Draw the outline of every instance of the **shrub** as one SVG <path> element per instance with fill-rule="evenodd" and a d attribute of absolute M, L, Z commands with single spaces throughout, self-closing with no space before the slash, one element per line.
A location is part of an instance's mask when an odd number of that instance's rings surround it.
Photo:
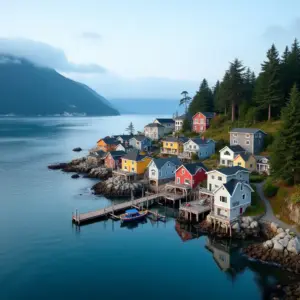
<path fill-rule="evenodd" d="M 199 156 L 195 153 L 192 153 L 191 157 L 193 161 L 199 160 Z"/>
<path fill-rule="evenodd" d="M 297 185 L 295 188 L 295 192 L 293 193 L 292 194 L 290 198 L 290 200 L 294 203 L 299 203 L 300 201 L 300 185 Z"/>
<path fill-rule="evenodd" d="M 210 158 L 210 159 L 214 160 L 218 160 L 219 158 L 218 154 L 214 153 L 216 154 L 212 154 Z"/>
<path fill-rule="evenodd" d="M 219 139 L 216 143 L 216 151 L 218 151 L 225 147 L 227 144 L 227 142 L 223 139 Z"/>
<path fill-rule="evenodd" d="M 268 179 L 264 185 L 263 190 L 264 193 L 266 197 L 272 197 L 276 195 L 279 188 L 272 183 L 271 179 Z"/>
<path fill-rule="evenodd" d="M 251 174 L 250 177 L 250 182 L 253 183 L 259 183 L 263 181 L 264 181 L 265 177 L 265 176 L 258 174 L 260 175 Z"/>
<path fill-rule="evenodd" d="M 226 116 L 222 115 L 218 115 L 216 116 L 212 119 L 210 124 L 211 128 L 216 129 L 222 127 L 222 126 L 227 119 Z"/>

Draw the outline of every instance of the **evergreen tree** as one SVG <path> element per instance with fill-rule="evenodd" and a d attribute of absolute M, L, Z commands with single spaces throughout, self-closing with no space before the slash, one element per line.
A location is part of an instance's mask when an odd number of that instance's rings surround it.
<path fill-rule="evenodd" d="M 284 75 L 284 81 L 283 83 L 285 88 L 284 90 L 289 92 L 292 87 L 295 83 L 299 86 L 300 84 L 300 49 L 299 44 L 297 39 L 295 39 L 291 47 L 291 50 L 289 54 L 284 53 L 284 57 L 283 58 L 285 59 L 286 63 L 282 62 L 283 68 L 285 72 Z"/>
<path fill-rule="evenodd" d="M 134 126 L 132 122 L 131 121 L 129 125 L 126 129 L 126 131 L 131 135 L 133 135 L 135 131 Z"/>
<path fill-rule="evenodd" d="M 191 100 L 191 97 L 189 96 L 187 91 L 182 91 L 181 94 L 182 98 L 181 98 L 179 106 L 180 105 L 184 105 L 185 107 L 185 112 L 187 115 L 188 107 L 188 106 Z"/>
<path fill-rule="evenodd" d="M 268 120 L 271 120 L 272 116 L 277 116 L 280 112 L 279 108 L 284 104 L 283 92 L 280 80 L 281 78 L 280 69 L 280 61 L 278 52 L 274 44 L 273 44 L 267 53 L 267 60 L 262 64 L 261 81 L 260 90 L 257 94 L 257 102 L 261 110 L 267 109 L 268 113 Z"/>
<path fill-rule="evenodd" d="M 219 86 L 218 90 L 216 91 L 215 98 L 215 110 L 219 112 L 223 112 L 226 116 L 228 114 L 228 110 L 230 102 L 229 103 L 229 98 L 228 94 L 230 89 L 228 84 L 229 82 L 229 73 L 230 72 L 226 71 L 222 81 Z"/>
<path fill-rule="evenodd" d="M 220 100 L 219 98 L 220 92 L 220 81 L 218 80 L 213 88 L 213 103 L 214 109 L 216 112 L 219 111 L 218 108 L 218 104 Z"/>
<path fill-rule="evenodd" d="M 284 98 L 284 99 L 288 99 L 289 95 L 292 85 L 295 81 L 291 81 L 291 77 L 289 73 L 290 65 L 289 67 L 290 52 L 288 46 L 286 46 L 286 47 L 281 58 L 281 82 Z"/>
<path fill-rule="evenodd" d="M 209 87 L 206 79 L 203 79 L 203 80 L 200 86 L 199 90 L 193 98 L 193 99 L 189 107 L 189 112 L 192 116 L 198 112 L 209 112 L 213 111 L 213 94 L 210 88 Z"/>
<path fill-rule="evenodd" d="M 282 118 L 282 126 L 277 137 L 276 138 L 274 144 L 274 151 L 271 157 L 272 172 L 276 178 L 282 178 L 287 182 L 291 184 L 295 184 L 300 182 L 300 94 L 295 84 L 292 89 L 290 95 L 290 99 L 288 105 L 283 109 Z"/>

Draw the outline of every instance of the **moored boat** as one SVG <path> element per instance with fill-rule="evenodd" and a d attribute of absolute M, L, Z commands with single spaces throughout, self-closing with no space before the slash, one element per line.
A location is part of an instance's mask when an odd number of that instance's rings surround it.
<path fill-rule="evenodd" d="M 144 211 L 140 211 L 136 209 L 130 209 L 125 211 L 125 214 L 120 215 L 120 218 L 121 222 L 126 222 L 137 221 L 142 219 L 146 217 L 148 213 L 148 211 L 146 210 Z"/>

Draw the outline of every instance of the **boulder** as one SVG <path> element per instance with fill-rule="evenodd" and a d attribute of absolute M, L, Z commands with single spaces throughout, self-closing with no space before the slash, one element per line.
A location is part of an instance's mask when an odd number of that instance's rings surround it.
<path fill-rule="evenodd" d="M 278 234 L 274 237 L 277 239 L 280 239 L 285 238 L 286 234 L 285 232 L 282 232 Z"/>
<path fill-rule="evenodd" d="M 296 237 L 292 239 L 288 242 L 287 249 L 288 251 L 295 254 L 299 254 L 300 252 L 300 241 L 298 237 Z"/>
<path fill-rule="evenodd" d="M 282 233 L 285 231 L 281 228 L 277 228 L 277 234 Z"/>
<path fill-rule="evenodd" d="M 276 239 L 274 242 L 274 244 L 273 249 L 277 252 L 283 252 L 284 248 Z"/>
<path fill-rule="evenodd" d="M 258 227 L 258 222 L 256 221 L 252 221 L 250 225 L 250 229 L 251 227 L 253 229 Z"/>
<path fill-rule="evenodd" d="M 248 228 L 249 224 L 250 223 L 241 223 L 240 227 L 243 228 Z"/>
<path fill-rule="evenodd" d="M 289 253 L 287 249 L 284 249 L 284 257 L 286 257 L 290 254 Z"/>
<path fill-rule="evenodd" d="M 282 239 L 278 240 L 279 243 L 285 248 L 286 248 L 289 242 L 289 239 L 285 237 Z"/>
<path fill-rule="evenodd" d="M 79 174 L 73 174 L 71 177 L 71 178 L 76 179 L 80 177 Z"/>
<path fill-rule="evenodd" d="M 290 233 L 290 229 L 286 229 L 285 231 L 288 235 Z"/>
<path fill-rule="evenodd" d="M 270 225 L 271 230 L 274 230 L 272 231 L 277 232 L 278 224 L 274 222 L 273 221 Z"/>
<path fill-rule="evenodd" d="M 266 248 L 272 248 L 273 246 L 273 242 L 271 240 L 267 240 L 264 244 L 268 247 Z"/>
<path fill-rule="evenodd" d="M 236 222 L 232 227 L 232 229 L 238 232 L 240 231 L 240 226 L 238 222 Z"/>
<path fill-rule="evenodd" d="M 83 150 L 79 147 L 77 147 L 72 150 L 75 152 L 79 152 Z"/>

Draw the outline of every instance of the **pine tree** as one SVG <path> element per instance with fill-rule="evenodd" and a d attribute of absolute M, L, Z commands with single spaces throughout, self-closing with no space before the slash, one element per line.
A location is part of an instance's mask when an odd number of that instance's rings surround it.
<path fill-rule="evenodd" d="M 213 94 L 210 88 L 209 87 L 206 79 L 203 79 L 203 80 L 200 86 L 199 90 L 193 98 L 193 99 L 189 107 L 189 112 L 192 116 L 193 115 L 200 111 L 201 112 L 209 112 L 213 111 Z"/>
<path fill-rule="evenodd" d="M 291 184 L 295 184 L 300 182 L 300 94 L 295 83 L 292 89 L 290 95 L 290 99 L 288 105 L 283 109 L 282 118 L 282 126 L 275 140 L 274 145 L 274 149 L 273 153 L 271 157 L 271 162 L 272 172 L 275 178 L 282 178 L 287 182 Z"/>
<path fill-rule="evenodd" d="M 135 131 L 134 126 L 132 122 L 131 121 L 129 125 L 126 129 L 126 131 L 131 135 L 133 135 Z"/>
<path fill-rule="evenodd" d="M 216 97 L 215 95 L 216 99 L 215 107 L 217 111 L 222 112 L 227 116 L 229 107 L 230 106 L 229 91 L 230 93 L 229 80 L 229 73 L 230 72 L 226 71 L 222 81 L 220 84 L 219 90 L 217 92 Z"/>
<path fill-rule="evenodd" d="M 182 98 L 181 98 L 179 106 L 180 105 L 184 105 L 185 107 L 185 112 L 187 115 L 188 107 L 188 106 L 191 100 L 191 97 L 189 96 L 187 91 L 182 91 L 181 94 Z"/>
<path fill-rule="evenodd" d="M 284 104 L 284 99 L 281 82 L 281 76 L 280 69 L 281 71 L 279 55 L 277 50 L 274 44 L 273 44 L 267 53 L 267 60 L 262 65 L 262 71 L 260 75 L 261 79 L 260 91 L 257 92 L 257 102 L 261 110 L 267 109 L 268 113 L 268 120 L 271 120 L 272 116 L 277 116 L 280 112 L 279 108 Z"/>

